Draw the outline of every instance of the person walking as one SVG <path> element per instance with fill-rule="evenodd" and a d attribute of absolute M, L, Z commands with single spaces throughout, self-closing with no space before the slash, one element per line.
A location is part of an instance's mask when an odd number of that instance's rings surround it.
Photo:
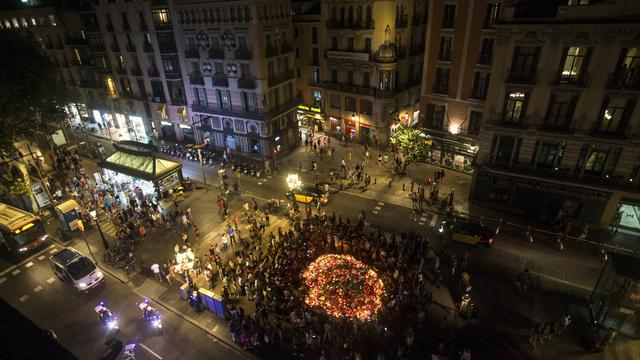
<path fill-rule="evenodd" d="M 160 271 L 160 267 L 159 264 L 155 263 L 153 264 L 152 264 L 150 268 L 154 275 L 160 283 L 161 282 L 162 282 Z"/>
<path fill-rule="evenodd" d="M 162 274 L 163 278 L 165 279 L 169 286 L 171 286 L 171 278 L 170 280 L 171 273 L 170 269 L 167 263 L 165 263 L 164 265 L 163 263 Z"/>

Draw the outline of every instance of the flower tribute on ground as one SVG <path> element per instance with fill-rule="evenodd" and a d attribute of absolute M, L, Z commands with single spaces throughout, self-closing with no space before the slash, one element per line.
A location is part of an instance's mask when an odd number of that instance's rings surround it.
<path fill-rule="evenodd" d="M 384 286 L 382 280 L 378 278 L 378 274 L 363 263 L 348 255 L 339 255 L 332 254 L 320 256 L 306 268 L 302 276 L 308 288 L 308 292 L 305 301 L 307 305 L 322 308 L 328 315 L 336 317 L 346 317 L 363 321 L 369 320 L 381 309 L 384 292 Z"/>

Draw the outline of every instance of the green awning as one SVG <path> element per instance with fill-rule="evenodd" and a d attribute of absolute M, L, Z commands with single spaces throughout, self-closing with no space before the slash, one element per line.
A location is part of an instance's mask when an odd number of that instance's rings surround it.
<path fill-rule="evenodd" d="M 149 181 L 156 181 L 172 173 L 181 169 L 182 164 L 169 160 L 157 157 L 152 153 L 141 153 L 137 154 L 124 152 L 122 149 L 117 151 L 98 163 L 100 167 Z"/>

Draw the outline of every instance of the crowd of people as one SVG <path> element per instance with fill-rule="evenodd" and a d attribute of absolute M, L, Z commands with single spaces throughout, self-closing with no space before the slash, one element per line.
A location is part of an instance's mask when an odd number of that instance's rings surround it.
<path fill-rule="evenodd" d="M 207 254 L 198 261 L 197 270 L 182 273 L 184 280 L 191 285 L 205 279 L 207 287 L 221 291 L 232 339 L 245 348 L 267 357 L 283 350 L 300 357 L 331 359 L 394 358 L 411 357 L 419 346 L 416 340 L 421 334 L 431 307 L 432 299 L 429 282 L 438 263 L 426 254 L 433 254 L 429 240 L 415 233 L 387 234 L 380 231 L 372 231 L 364 226 L 364 215 L 355 221 L 322 211 L 305 210 L 302 214 L 298 211 L 288 228 L 269 231 L 269 211 L 260 210 L 254 199 L 244 204 L 244 218 L 226 217 L 226 230 L 222 235 L 222 246 L 212 243 Z M 320 309 L 308 307 L 305 303 L 306 288 L 300 276 L 306 266 L 320 255 L 329 254 L 349 254 L 373 268 L 383 280 L 386 294 L 383 307 L 372 321 L 362 322 L 350 319 L 329 317 Z M 462 354 L 463 348 L 441 346 L 440 351 L 447 355 Z M 248 232 L 238 224 L 248 224 Z"/>

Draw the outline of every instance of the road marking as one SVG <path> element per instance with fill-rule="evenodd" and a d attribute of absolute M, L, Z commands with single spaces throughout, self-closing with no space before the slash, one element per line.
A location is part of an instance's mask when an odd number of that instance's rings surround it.
<path fill-rule="evenodd" d="M 420 224 L 421 226 L 425 224 L 424 222 L 419 222 L 419 226 Z"/>
<path fill-rule="evenodd" d="M 386 204 L 382 202 L 378 202 L 378 205 L 382 206 Z"/>
<path fill-rule="evenodd" d="M 271 179 L 273 177 L 270 175 L 266 178 Z"/>
<path fill-rule="evenodd" d="M 377 211 L 380 211 L 381 209 L 381 207 L 379 206 L 377 206 L 373 208 Z"/>
<path fill-rule="evenodd" d="M 431 221 L 430 225 L 431 227 L 435 227 L 437 223 L 438 218 L 438 214 L 434 214 Z"/>
<path fill-rule="evenodd" d="M 7 274 L 27 262 L 30 261 L 30 258 L 24 260 L 18 264 L 12 266 L 0 272 L 0 276 L 3 276 Z M 34 257 L 42 254 L 49 249 L 55 247 L 55 245 L 50 245 L 50 246 L 41 250 L 35 254 L 31 256 Z"/>
<path fill-rule="evenodd" d="M 219 327 L 219 325 L 215 325 L 213 329 L 212 330 L 213 332 L 217 331 L 217 330 Z"/>
<path fill-rule="evenodd" d="M 261 182 L 256 183 L 259 185 L 263 185 L 263 183 Z"/>
<path fill-rule="evenodd" d="M 13 271 L 12 274 L 12 275 L 16 275 L 20 273 L 22 271 L 19 269 L 17 269 Z"/>
<path fill-rule="evenodd" d="M 364 222 L 365 226 L 369 226 L 371 224 L 368 222 Z"/>
<path fill-rule="evenodd" d="M 50 284 L 54 282 L 55 280 L 55 278 L 53 277 L 50 278 L 45 281 Z"/>
<path fill-rule="evenodd" d="M 162 357 L 153 351 L 145 345 L 143 343 L 139 343 L 142 348 L 143 348 L 156 357 L 156 358 L 161 360 L 162 358 Z"/>
<path fill-rule="evenodd" d="M 28 268 L 34 265 L 34 263 L 32 262 L 30 262 L 26 264 L 25 267 Z"/>
<path fill-rule="evenodd" d="M 42 290 L 43 288 L 43 286 L 39 285 L 33 289 L 34 293 L 36 293 Z"/>
<path fill-rule="evenodd" d="M 38 257 L 38 260 L 42 261 L 43 260 L 46 258 L 44 255 L 42 255 Z"/>
<path fill-rule="evenodd" d="M 0 284 L 4 283 L 7 279 L 6 277 L 2 277 L 1 279 L 0 277 Z"/>
<path fill-rule="evenodd" d="M 24 295 L 21 297 L 19 299 L 20 302 L 23 302 L 29 299 L 29 296 L 25 294 L 26 295 Z"/>
<path fill-rule="evenodd" d="M 55 249 L 54 247 L 53 249 L 48 252 L 51 253 L 51 254 L 57 251 L 56 247 Z"/>
<path fill-rule="evenodd" d="M 420 219 L 420 221 L 424 222 L 424 220 L 425 222 L 427 218 L 426 217 L 426 216 L 421 216 Z"/>
<path fill-rule="evenodd" d="M 378 214 L 379 212 L 375 210 L 373 210 L 372 213 L 374 214 Z"/>

